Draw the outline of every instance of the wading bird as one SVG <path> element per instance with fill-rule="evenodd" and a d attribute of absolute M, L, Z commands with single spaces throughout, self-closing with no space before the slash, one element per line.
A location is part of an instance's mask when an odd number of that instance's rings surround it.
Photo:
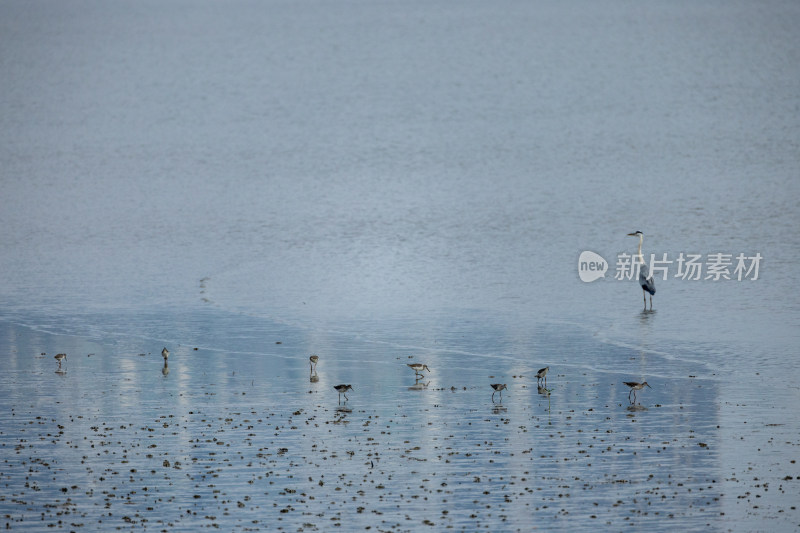
<path fill-rule="evenodd" d="M 427 366 L 427 365 L 419 363 L 415 363 L 411 364 L 406 364 L 415 371 L 415 375 L 418 376 L 422 377 L 423 375 L 421 373 L 423 369 L 428 371 L 429 372 L 431 371 L 430 370 Z"/>
<path fill-rule="evenodd" d="M 346 391 L 349 390 L 353 390 L 352 386 L 348 384 L 340 384 L 333 387 L 336 389 L 339 394 L 339 401 L 341 404 L 341 396 L 344 395 L 346 401 L 350 399 L 346 396 Z"/>
<path fill-rule="evenodd" d="M 546 376 L 549 370 L 549 366 L 539 370 L 536 375 L 537 379 L 537 386 L 540 380 L 544 380 L 544 385 L 546 385 Z"/>
<path fill-rule="evenodd" d="M 161 353 L 164 360 L 167 361 L 168 358 L 170 353 L 168 349 L 165 347 L 164 346 Z"/>
<path fill-rule="evenodd" d="M 642 231 L 635 231 L 637 232 L 627 234 L 630 236 L 639 236 L 639 243 L 637 255 L 639 266 L 639 283 L 643 290 L 644 305 L 645 311 L 647 308 L 647 293 L 650 292 L 650 308 L 652 311 L 652 297 L 656 292 L 654 280 L 645 261 L 642 253 L 643 235 Z"/>
<path fill-rule="evenodd" d="M 60 353 L 54 356 L 54 357 L 58 362 L 59 368 L 61 368 L 62 361 L 66 360 L 66 356 L 67 357 L 65 353 Z"/>
<path fill-rule="evenodd" d="M 317 363 L 318 363 L 319 357 L 318 355 L 312 355 L 309 357 L 311 369 L 311 372 L 313 372 Z"/>
<path fill-rule="evenodd" d="M 491 386 L 494 390 L 493 394 L 492 395 L 492 401 L 494 401 L 494 397 L 495 393 L 500 392 L 500 401 L 502 401 L 502 390 L 507 389 L 507 388 L 506 384 L 491 384 Z"/>
<path fill-rule="evenodd" d="M 633 401 L 630 403 L 635 404 L 636 402 L 636 391 L 642 390 L 644 386 L 651 388 L 647 382 L 643 381 L 642 383 L 634 382 L 623 382 L 625 385 L 630 387 L 631 389 L 629 392 L 629 401 L 631 401 L 631 394 L 633 394 Z"/>

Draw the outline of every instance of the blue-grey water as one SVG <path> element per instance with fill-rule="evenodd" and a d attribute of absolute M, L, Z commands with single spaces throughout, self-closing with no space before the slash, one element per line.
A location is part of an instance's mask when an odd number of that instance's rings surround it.
<path fill-rule="evenodd" d="M 793 281 L 800 250 L 800 6 L 796 2 L 452 1 L 10 1 L 0 3 L 0 422 L 0 518 L 9 529 L 233 529 L 518 530 L 795 530 L 800 527 L 799 300 Z M 615 279 L 619 255 L 637 252 L 636 230 L 644 232 L 644 255 L 667 256 L 667 280 L 657 276 L 653 310 L 644 311 L 637 281 Z M 682 279 L 677 261 L 680 254 L 700 254 L 704 268 L 717 253 L 730 254 L 729 279 Z M 578 257 L 588 249 L 609 262 L 605 277 L 587 284 L 579 278 Z M 757 269 L 737 280 L 737 255 L 762 258 Z M 649 382 L 632 407 L 624 380 Z M 432 371 L 415 385 L 411 361 L 426 362 Z M 332 387 L 340 382 L 354 385 L 343 405 Z M 537 389 L 536 370 L 550 365 L 546 390 Z M 490 383 L 508 383 L 501 402 L 492 399 Z M 321 355 L 316 375 L 308 367 L 311 353 Z M 166 370 L 159 353 L 165 345 L 172 351 Z M 69 354 L 58 374 L 55 353 Z"/>

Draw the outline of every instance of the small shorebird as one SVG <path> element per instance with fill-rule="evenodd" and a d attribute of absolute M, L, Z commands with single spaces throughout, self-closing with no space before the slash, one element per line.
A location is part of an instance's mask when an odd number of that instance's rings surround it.
<path fill-rule="evenodd" d="M 423 369 L 428 371 L 429 372 L 431 371 L 430 370 L 427 366 L 427 365 L 419 363 L 415 363 L 411 364 L 406 364 L 415 371 L 415 375 L 422 376 L 421 372 L 422 372 Z"/>
<path fill-rule="evenodd" d="M 168 359 L 170 353 L 168 349 L 165 347 L 164 347 L 161 352 L 162 356 L 165 361 Z"/>
<path fill-rule="evenodd" d="M 333 387 L 339 394 L 339 400 L 341 403 L 341 395 L 344 395 L 346 401 L 350 399 L 346 396 L 346 391 L 349 390 L 353 390 L 352 386 L 348 384 L 340 384 Z"/>
<path fill-rule="evenodd" d="M 319 357 L 318 355 L 312 355 L 309 357 L 311 369 L 311 372 L 313 372 L 316 365 L 318 363 Z"/>
<path fill-rule="evenodd" d="M 500 399 L 502 402 L 502 390 L 507 389 L 507 388 L 506 384 L 491 384 L 491 386 L 494 390 L 493 394 L 492 395 L 492 402 L 494 397 L 495 393 L 500 392 Z"/>
<path fill-rule="evenodd" d="M 539 370 L 536 375 L 537 379 L 537 386 L 540 380 L 544 380 L 544 385 L 546 385 L 546 376 L 549 370 L 549 366 Z"/>
<path fill-rule="evenodd" d="M 633 400 L 631 403 L 636 404 L 636 391 L 642 390 L 644 386 L 651 388 L 647 382 L 643 381 L 642 383 L 634 382 L 622 382 L 631 388 L 629 395 L 629 401 L 631 401 L 631 394 L 633 394 Z"/>
<path fill-rule="evenodd" d="M 63 360 L 66 360 L 66 356 L 67 357 L 65 353 L 60 353 L 54 356 L 54 357 L 58 362 L 59 367 L 60 369 Z"/>

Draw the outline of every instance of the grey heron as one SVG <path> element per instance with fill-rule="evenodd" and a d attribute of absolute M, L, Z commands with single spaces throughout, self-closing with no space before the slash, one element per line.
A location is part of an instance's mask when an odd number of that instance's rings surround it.
<path fill-rule="evenodd" d="M 656 290 L 653 276 L 644 260 L 642 252 L 643 234 L 640 230 L 627 235 L 629 236 L 639 236 L 639 243 L 637 255 L 637 258 L 639 266 L 639 272 L 638 281 L 643 290 L 644 308 L 647 309 L 647 293 L 650 293 L 650 308 L 652 311 L 652 297 L 656 292 Z"/>

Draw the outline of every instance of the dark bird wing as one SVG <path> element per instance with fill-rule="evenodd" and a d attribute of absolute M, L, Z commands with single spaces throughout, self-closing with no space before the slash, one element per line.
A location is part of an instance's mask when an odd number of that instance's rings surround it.
<path fill-rule="evenodd" d="M 650 273 L 649 269 L 646 263 L 641 263 L 639 271 L 639 282 L 643 289 L 647 291 L 653 296 L 656 292 L 654 279 Z"/>

